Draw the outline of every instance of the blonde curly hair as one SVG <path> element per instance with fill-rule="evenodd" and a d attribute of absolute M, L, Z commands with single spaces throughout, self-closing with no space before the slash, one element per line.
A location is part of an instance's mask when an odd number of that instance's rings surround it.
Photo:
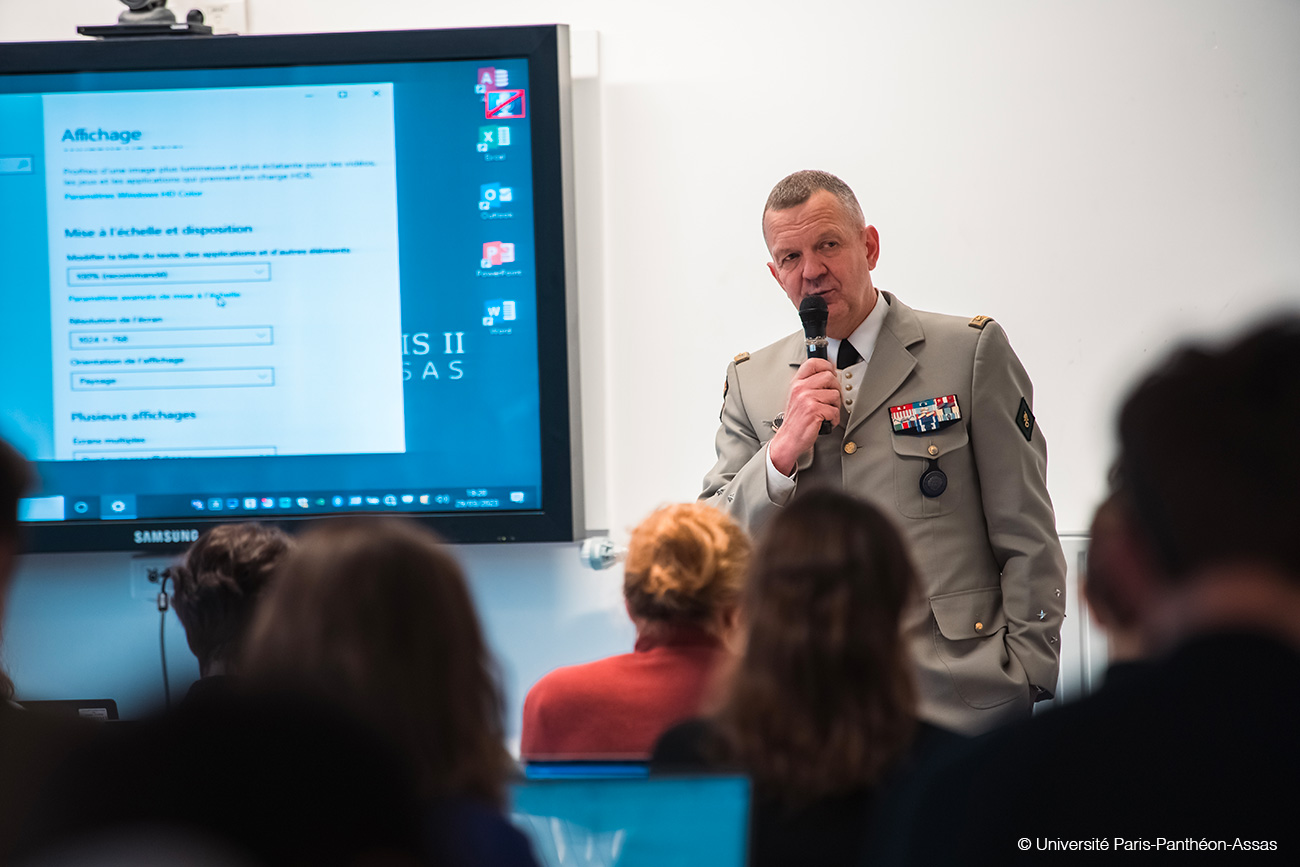
<path fill-rule="evenodd" d="M 624 593 L 631 615 L 651 621 L 668 621 L 707 625 L 719 612 L 736 605 L 751 555 L 751 542 L 743 530 L 727 516 L 713 507 L 698 503 L 685 503 L 661 507 L 644 519 L 631 534 L 624 574 Z"/>

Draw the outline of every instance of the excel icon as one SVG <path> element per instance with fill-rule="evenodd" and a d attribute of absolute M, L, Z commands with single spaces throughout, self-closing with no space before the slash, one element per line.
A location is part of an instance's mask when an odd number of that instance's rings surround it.
<path fill-rule="evenodd" d="M 506 126 L 492 125 L 479 127 L 477 150 L 481 152 L 486 152 L 503 147 L 507 147 L 511 145 L 510 127 Z"/>

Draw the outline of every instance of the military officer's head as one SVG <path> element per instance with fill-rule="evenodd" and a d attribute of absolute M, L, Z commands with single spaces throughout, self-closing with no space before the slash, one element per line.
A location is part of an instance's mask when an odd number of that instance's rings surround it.
<path fill-rule="evenodd" d="M 797 308 L 805 296 L 820 295 L 826 300 L 829 315 L 827 335 L 839 339 L 847 338 L 873 309 L 878 295 L 870 277 L 880 253 L 878 231 L 866 223 L 863 212 L 852 190 L 840 179 L 826 172 L 807 170 L 794 173 L 778 183 L 769 196 L 763 214 L 763 233 L 771 258 L 768 269 Z"/>

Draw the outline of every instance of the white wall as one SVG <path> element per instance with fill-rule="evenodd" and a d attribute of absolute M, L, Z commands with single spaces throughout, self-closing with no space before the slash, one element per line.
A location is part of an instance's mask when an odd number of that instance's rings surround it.
<path fill-rule="evenodd" d="M 1112 412 L 1126 384 L 1184 333 L 1219 333 L 1300 297 L 1300 5 L 1289 0 L 896 1 L 861 0 L 629 3 L 502 0 L 489 4 L 323 0 L 248 0 L 250 30 L 257 33 L 560 22 L 599 34 L 599 77 L 578 79 L 575 96 L 584 399 L 590 525 L 622 533 L 656 503 L 693 498 L 709 464 L 725 363 L 734 353 L 767 343 L 795 327 L 793 310 L 766 273 L 758 216 L 769 186 L 797 167 L 826 167 L 850 181 L 883 239 L 877 282 L 915 307 L 999 318 L 1036 382 L 1036 414 L 1050 444 L 1049 479 L 1061 531 L 1085 530 L 1112 457 Z M 469 551 L 471 569 L 500 557 L 527 573 L 515 582 L 475 578 L 486 620 L 511 671 L 514 697 L 548 664 L 601 655 L 628 641 L 618 616 L 617 578 L 579 572 L 575 558 L 547 551 L 536 557 Z M 112 0 L 0 0 L 0 40 L 68 38 L 78 23 L 109 23 L 122 6 Z M 536 604 L 526 618 L 543 626 L 534 637 L 499 629 L 524 591 Z M 581 620 L 583 629 L 562 649 L 535 642 Z"/>

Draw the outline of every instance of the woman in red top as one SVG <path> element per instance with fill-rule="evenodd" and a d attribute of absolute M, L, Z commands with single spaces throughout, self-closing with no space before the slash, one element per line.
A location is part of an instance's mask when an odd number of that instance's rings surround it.
<path fill-rule="evenodd" d="M 624 592 L 627 610 L 638 632 L 634 651 L 585 664 L 560 668 L 546 675 L 529 691 L 524 704 L 521 751 L 524 760 L 563 759 L 648 758 L 658 736 L 673 724 L 698 715 L 717 666 L 728 656 L 723 639 L 734 623 L 737 600 L 750 553 L 749 537 L 729 518 L 714 508 L 696 503 L 667 506 L 651 514 L 632 533 L 625 565 Z"/>

